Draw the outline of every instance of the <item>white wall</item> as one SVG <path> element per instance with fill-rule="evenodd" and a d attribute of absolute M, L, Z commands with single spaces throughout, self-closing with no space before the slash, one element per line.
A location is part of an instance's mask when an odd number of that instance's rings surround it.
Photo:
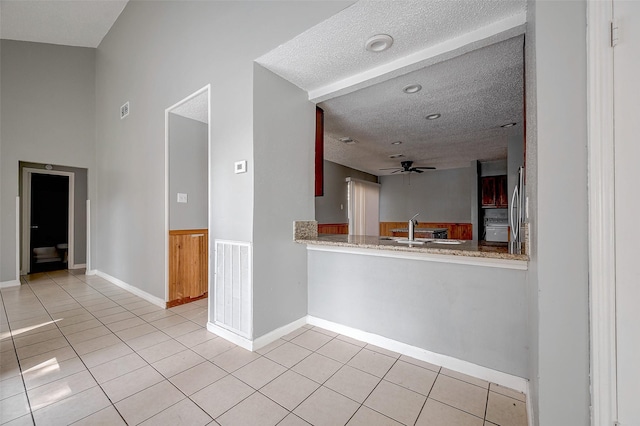
<path fill-rule="evenodd" d="M 527 193 L 530 198 L 531 254 L 529 281 L 530 374 L 536 424 L 545 425 L 559 424 L 588 425 L 590 417 L 589 368 L 588 251 L 587 166 L 586 1 L 528 2 L 528 28 L 526 45 L 527 107 Z"/>
<path fill-rule="evenodd" d="M 0 157 L 0 226 L 2 237 L 0 241 L 0 281 L 11 281 L 17 278 L 15 272 L 16 257 L 15 228 L 16 224 L 15 201 L 18 191 L 19 161 L 62 165 L 88 169 L 89 189 L 89 198 L 94 200 L 96 192 L 95 149 L 95 49 L 3 40 L 0 45 L 1 88 Z"/>
<path fill-rule="evenodd" d="M 387 222 L 405 221 L 419 212 L 418 222 L 454 222 L 470 223 L 472 208 L 477 208 L 472 202 L 472 178 L 469 167 L 459 169 L 433 170 L 420 174 L 412 173 L 408 175 L 390 175 L 381 177 L 380 208 L 380 221 Z"/>
<path fill-rule="evenodd" d="M 208 229 L 208 125 L 198 121 L 173 114 L 169 114 L 169 226 L 169 230 L 202 229 Z M 177 203 L 177 193 L 186 193 L 188 203 Z"/>
<path fill-rule="evenodd" d="M 318 223 L 348 223 L 348 207 L 347 203 L 348 195 L 346 178 L 348 177 L 377 183 L 378 179 L 377 176 L 341 165 L 330 161 L 324 160 L 324 195 L 315 197 L 315 217 Z"/>
<path fill-rule="evenodd" d="M 254 64 L 254 155 L 257 160 L 255 164 L 253 274 L 254 338 L 304 317 L 307 312 L 307 274 L 306 251 L 304 246 L 293 242 L 293 222 L 302 218 L 314 218 L 314 171 L 312 167 L 315 149 L 315 105 L 308 101 L 308 93 L 259 65 Z"/>
<path fill-rule="evenodd" d="M 506 175 L 508 170 L 507 159 L 502 159 L 498 160 L 495 160 L 480 162 L 480 177 L 489 176 L 493 176 Z"/>
<path fill-rule="evenodd" d="M 309 315 L 379 335 L 414 346 L 527 379 L 527 359 L 526 271 L 467 265 L 457 265 L 428 261 L 400 259 L 316 251 L 309 251 Z"/>
<path fill-rule="evenodd" d="M 212 205 L 210 237 L 241 241 L 253 241 L 253 218 L 269 211 L 254 211 L 254 165 L 262 159 L 253 155 L 253 60 L 346 7 L 346 2 L 258 2 L 130 2 L 97 50 L 97 126 L 98 198 L 95 217 L 97 240 L 95 267 L 157 297 L 164 298 L 165 269 L 157 266 L 164 264 L 164 110 L 207 84 L 211 83 L 211 178 L 209 188 Z M 248 160 L 248 173 L 233 174 L 234 161 Z M 118 119 L 118 108 L 130 100 L 130 116 L 123 120 Z M 309 194 L 291 192 L 287 204 Z"/>

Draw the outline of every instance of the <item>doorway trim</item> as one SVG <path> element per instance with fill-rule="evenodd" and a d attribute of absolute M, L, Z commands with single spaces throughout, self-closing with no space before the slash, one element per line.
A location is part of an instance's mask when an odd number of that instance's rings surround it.
<path fill-rule="evenodd" d="M 207 179 L 208 183 L 207 218 L 207 224 L 209 232 L 208 244 L 207 271 L 207 288 L 211 289 L 211 262 L 210 262 L 212 250 L 211 225 L 211 187 L 210 189 L 211 176 L 211 84 L 208 84 L 185 98 L 165 109 L 165 197 L 164 195 L 165 209 L 164 237 L 165 263 L 164 271 L 165 277 L 165 295 L 164 300 L 168 303 L 169 295 L 169 229 L 170 231 L 169 218 L 170 207 L 169 198 L 169 118 L 169 114 L 176 108 L 202 94 L 206 92 L 207 94 L 208 121 L 207 126 Z"/>
<path fill-rule="evenodd" d="M 37 174 L 67 176 L 69 178 L 68 187 L 69 195 L 68 200 L 69 204 L 68 209 L 68 238 L 67 269 L 71 269 L 75 266 L 74 251 L 74 226 L 75 222 L 74 217 L 75 195 L 74 191 L 75 187 L 75 173 L 71 172 L 52 170 L 28 168 L 23 168 L 22 185 L 22 228 L 21 251 L 22 255 L 21 268 L 21 273 L 24 274 L 30 273 L 30 266 L 31 202 L 31 178 L 33 174 Z"/>
<path fill-rule="evenodd" d="M 593 426 L 614 424 L 617 418 L 616 339 L 615 216 L 614 103 L 614 62 L 610 31 L 613 20 L 613 1 L 587 2 L 587 77 L 588 99 L 588 182 L 589 208 L 589 249 L 590 335 L 591 407 L 592 405 L 591 422 Z"/>

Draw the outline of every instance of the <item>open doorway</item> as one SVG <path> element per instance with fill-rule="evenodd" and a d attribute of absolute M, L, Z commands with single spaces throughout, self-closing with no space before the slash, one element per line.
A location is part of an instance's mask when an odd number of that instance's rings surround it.
<path fill-rule="evenodd" d="M 22 267 L 23 273 L 34 273 L 68 269 L 68 265 L 70 252 L 73 248 L 73 235 L 74 175 L 69 172 L 23 168 L 23 252 Z"/>
<path fill-rule="evenodd" d="M 21 225 L 20 230 L 20 275 L 66 269 L 77 269 L 85 267 L 87 246 L 87 232 L 86 203 L 88 192 L 88 170 L 84 168 L 26 162 L 20 161 L 19 166 L 20 208 Z"/>
<path fill-rule="evenodd" d="M 165 300 L 168 307 L 179 305 L 207 297 L 209 286 L 209 192 L 210 108 L 210 86 L 206 86 L 165 110 L 166 170 L 165 193 L 166 207 L 165 217 L 166 259 L 166 289 Z"/>
<path fill-rule="evenodd" d="M 70 176 L 34 173 L 31 177 L 30 200 L 31 207 L 30 222 L 30 242 L 29 246 L 30 256 L 29 261 L 31 273 L 67 269 L 68 265 L 69 231 L 69 212 Z"/>

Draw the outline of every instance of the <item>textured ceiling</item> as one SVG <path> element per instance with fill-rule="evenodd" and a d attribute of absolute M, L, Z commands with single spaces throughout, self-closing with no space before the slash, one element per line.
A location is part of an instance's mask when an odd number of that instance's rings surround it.
<path fill-rule="evenodd" d="M 523 35 L 507 40 L 346 95 L 320 103 L 325 112 L 325 159 L 377 175 L 390 174 L 378 169 L 398 166 L 401 160 L 414 160 L 416 165 L 443 168 L 468 167 L 471 160 L 489 160 L 507 157 L 507 135 L 523 132 Z M 406 95 L 401 89 L 412 82 L 422 85 L 422 91 Z M 356 140 L 357 144 L 346 144 L 337 140 L 345 136 Z M 443 114 L 438 120 L 425 120 L 426 116 L 433 113 Z M 512 122 L 519 123 L 514 128 L 503 128 L 499 126 Z M 405 154 L 401 159 L 389 159 L 391 154 Z M 402 141 L 402 145 L 390 145 L 395 141 Z"/>
<path fill-rule="evenodd" d="M 204 92 L 170 111 L 172 113 L 207 124 L 209 116 L 208 111 L 208 97 L 207 92 Z"/>
<path fill-rule="evenodd" d="M 0 38 L 5 39 L 84 47 L 97 47 L 108 32 L 126 5 L 128 0 L 78 0 L 68 1 L 56 0 L 42 1 L 20 0 L 0 0 Z"/>
<path fill-rule="evenodd" d="M 498 0 L 366 1 L 362 0 L 259 58 L 257 62 L 303 89 L 311 91 L 368 70 L 379 65 L 390 62 L 517 15 L 524 15 L 526 11 L 526 0 Z M 389 34 L 395 39 L 391 49 L 381 53 L 372 53 L 365 50 L 364 45 L 367 39 L 375 34 Z"/>
<path fill-rule="evenodd" d="M 468 167 L 472 160 L 490 160 L 507 158 L 507 136 L 523 133 L 523 47 L 526 7 L 526 0 L 486 0 L 368 1 L 362 0 L 259 58 L 257 62 L 308 92 L 310 100 L 317 102 L 325 111 L 325 159 L 377 175 L 391 173 L 379 169 L 399 166 L 401 160 L 412 160 L 418 165 L 442 168 Z M 389 34 L 395 39 L 391 49 L 378 53 L 367 52 L 364 47 L 366 40 L 377 34 Z M 407 95 L 401 89 L 412 82 L 422 84 L 422 91 Z M 430 113 L 440 113 L 443 117 L 432 121 L 424 119 Z M 357 144 L 346 144 L 337 140 L 346 137 L 357 140 Z M 499 126 L 512 122 L 519 123 L 514 128 L 503 128 Z M 391 154 L 404 154 L 401 159 L 389 159 Z M 390 145 L 395 141 L 402 141 L 402 145 Z"/>

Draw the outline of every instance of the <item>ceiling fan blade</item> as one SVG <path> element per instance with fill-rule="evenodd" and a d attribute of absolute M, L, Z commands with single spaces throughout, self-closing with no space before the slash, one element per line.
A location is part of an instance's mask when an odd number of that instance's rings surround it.
<path fill-rule="evenodd" d="M 403 171 L 402 169 L 398 169 L 390 173 L 393 174 L 400 172 L 404 172 Z"/>
<path fill-rule="evenodd" d="M 378 170 L 401 170 L 397 167 L 394 167 L 390 168 L 382 168 Z"/>
<path fill-rule="evenodd" d="M 421 167 L 415 167 L 415 169 L 430 170 L 435 170 L 436 168 L 437 167 L 428 166 L 425 166 Z"/>
<path fill-rule="evenodd" d="M 413 169 L 409 170 L 417 173 L 424 173 L 424 171 L 419 169 L 420 168 L 411 168 Z"/>

